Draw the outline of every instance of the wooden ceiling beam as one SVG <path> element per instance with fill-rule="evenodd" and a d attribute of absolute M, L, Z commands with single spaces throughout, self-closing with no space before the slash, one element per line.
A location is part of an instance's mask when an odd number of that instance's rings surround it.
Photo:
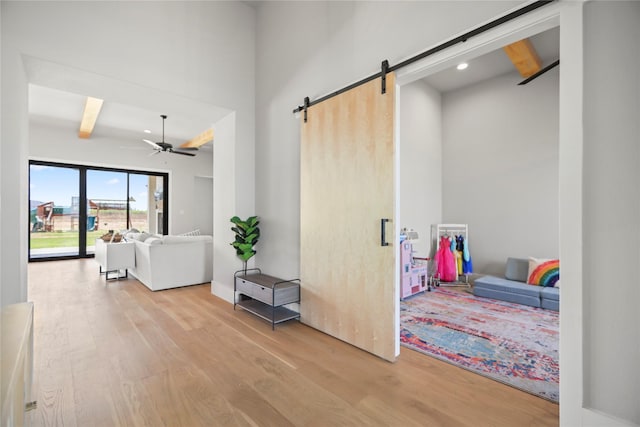
<path fill-rule="evenodd" d="M 179 148 L 198 148 L 203 145 L 211 141 L 213 141 L 214 137 L 213 129 L 210 128 L 203 132 L 198 135 L 192 139 L 180 145 Z"/>
<path fill-rule="evenodd" d="M 541 70 L 542 65 L 541 61 L 534 47 L 529 39 L 524 39 L 506 46 L 503 49 L 523 78 L 527 78 Z"/>
<path fill-rule="evenodd" d="M 101 99 L 91 97 L 87 97 L 84 110 L 82 117 L 78 136 L 81 138 L 86 139 L 90 137 L 92 133 L 104 101 Z"/>

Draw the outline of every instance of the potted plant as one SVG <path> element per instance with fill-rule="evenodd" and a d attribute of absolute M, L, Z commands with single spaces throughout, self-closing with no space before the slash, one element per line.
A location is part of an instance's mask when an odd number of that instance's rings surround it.
<path fill-rule="evenodd" d="M 252 216 L 244 220 L 240 219 L 238 216 L 234 216 L 229 220 L 235 225 L 230 229 L 235 232 L 235 241 L 230 243 L 236 250 L 236 253 L 243 262 L 243 269 L 246 273 L 248 260 L 257 253 L 253 247 L 258 241 L 260 234 L 260 230 L 258 226 L 259 220 L 257 216 Z"/>

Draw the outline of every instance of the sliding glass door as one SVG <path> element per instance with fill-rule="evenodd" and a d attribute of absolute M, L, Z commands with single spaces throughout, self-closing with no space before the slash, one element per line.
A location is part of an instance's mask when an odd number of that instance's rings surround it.
<path fill-rule="evenodd" d="M 164 224 L 164 190 L 165 178 L 162 176 L 138 174 L 129 174 L 130 214 L 130 227 L 146 231 L 152 234 L 165 234 L 166 228 Z"/>
<path fill-rule="evenodd" d="M 29 199 L 30 229 L 29 249 L 31 258 L 74 257 L 79 256 L 79 230 L 78 226 L 79 214 L 77 207 L 80 178 L 80 172 L 78 168 L 36 164 L 30 164 L 30 195 Z"/>
<path fill-rule="evenodd" d="M 168 201 L 166 196 L 168 187 L 168 174 L 158 173 L 31 161 L 30 166 L 30 200 L 29 261 L 93 256 L 95 248 L 95 240 L 110 230 L 119 231 L 132 228 L 154 234 L 166 234 L 168 220 L 166 216 Z"/>
<path fill-rule="evenodd" d="M 128 174 L 124 172 L 105 170 L 87 170 L 86 178 L 87 210 L 88 230 L 91 225 L 87 235 L 86 245 L 87 253 L 94 253 L 95 247 L 95 239 L 101 236 L 110 230 L 118 231 L 128 229 L 127 220 L 129 208 L 128 203 L 128 190 L 127 186 Z"/>

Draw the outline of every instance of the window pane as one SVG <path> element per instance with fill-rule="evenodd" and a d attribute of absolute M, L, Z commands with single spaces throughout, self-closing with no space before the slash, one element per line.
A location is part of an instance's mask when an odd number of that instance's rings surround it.
<path fill-rule="evenodd" d="M 95 252 L 95 239 L 111 230 L 117 232 L 128 228 L 127 223 L 127 173 L 110 171 L 94 170 L 87 170 L 87 238 L 87 255 Z"/>
<path fill-rule="evenodd" d="M 79 170 L 70 168 L 30 164 L 30 237 L 29 254 L 30 258 L 37 258 L 67 256 L 77 256 L 79 252 L 78 215 Z"/>
<path fill-rule="evenodd" d="M 165 234 L 169 231 L 164 229 L 163 223 L 164 219 L 164 202 L 165 196 L 163 192 L 164 184 L 163 176 L 155 176 L 153 177 L 149 177 L 150 186 L 153 190 L 152 198 L 153 202 L 149 209 L 150 228 L 152 233 L 159 234 Z"/>
<path fill-rule="evenodd" d="M 131 222 L 133 228 L 154 234 L 158 232 L 157 225 L 157 213 L 155 195 L 156 197 L 156 188 L 159 182 L 162 190 L 162 177 L 137 174 L 129 174 L 130 196 Z"/>

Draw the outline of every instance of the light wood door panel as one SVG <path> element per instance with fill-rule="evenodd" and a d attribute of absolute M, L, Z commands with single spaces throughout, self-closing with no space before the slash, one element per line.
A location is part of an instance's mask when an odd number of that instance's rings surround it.
<path fill-rule="evenodd" d="M 308 122 L 302 122 L 301 179 L 301 322 L 388 360 L 395 360 L 396 337 L 395 332 L 395 247 L 393 243 L 394 185 L 394 74 L 387 74 L 386 94 L 381 94 L 381 82 L 379 78 L 308 108 Z M 388 218 L 386 239 L 390 246 L 381 246 L 381 218 Z"/>

